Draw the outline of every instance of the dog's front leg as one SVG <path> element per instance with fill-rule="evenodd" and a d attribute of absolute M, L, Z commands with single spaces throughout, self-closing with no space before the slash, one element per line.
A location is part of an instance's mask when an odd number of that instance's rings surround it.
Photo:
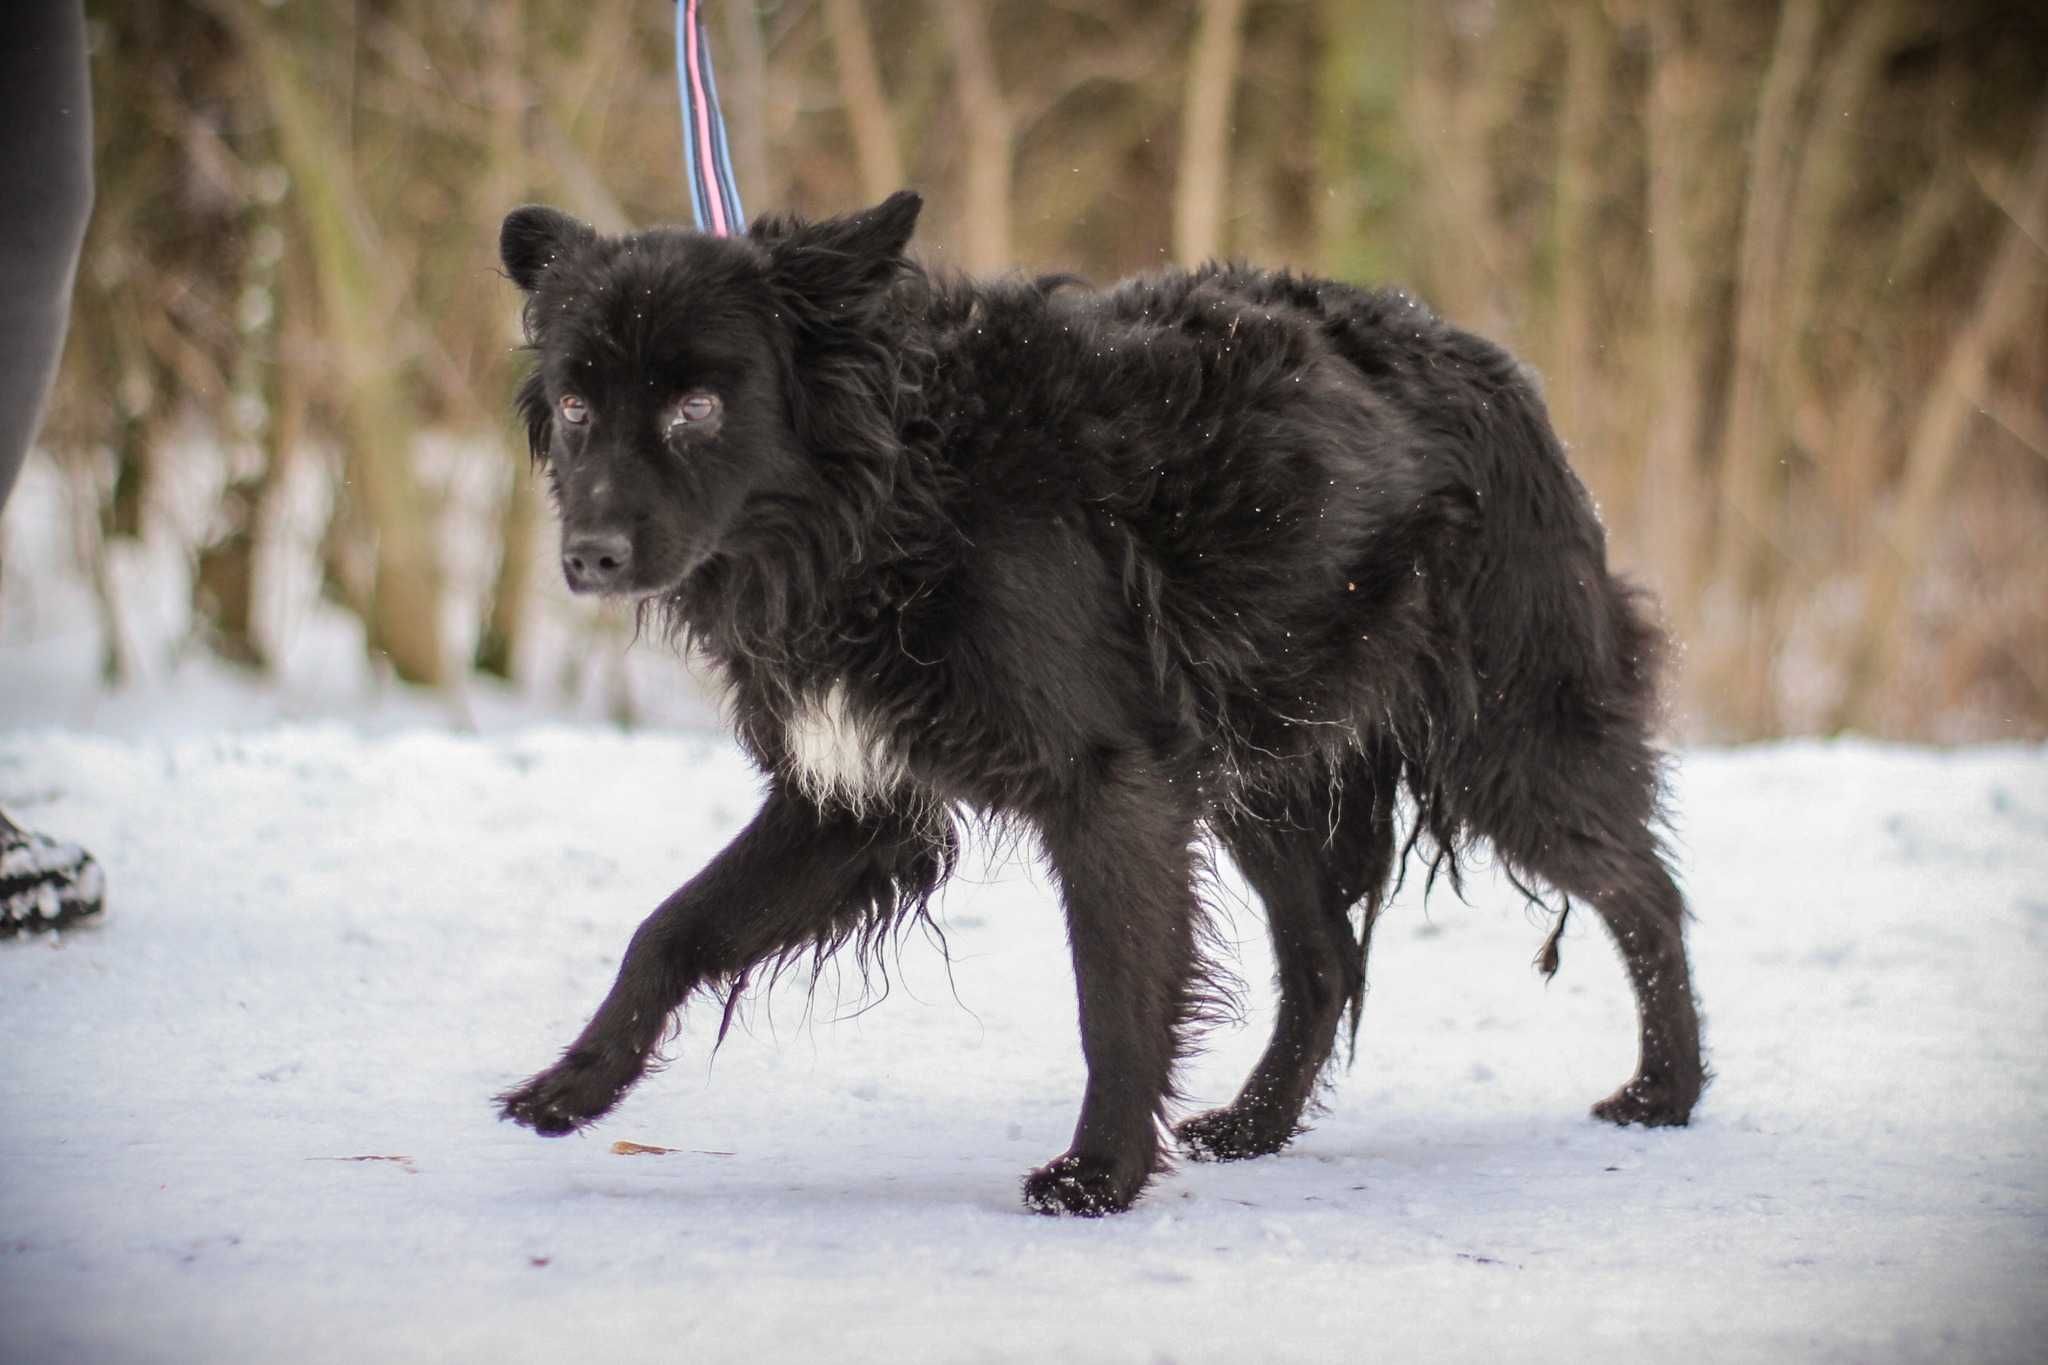
<path fill-rule="evenodd" d="M 841 943 L 868 923 L 920 909 L 952 869 L 955 838 L 942 813 L 926 806 L 856 816 L 841 808 L 825 809 L 778 781 L 756 817 L 700 874 L 664 901 L 635 931 L 610 994 L 557 1064 L 498 1098 L 502 1115 L 550 1137 L 574 1131 L 604 1116 L 645 1072 L 675 1010 L 700 988 L 721 985 L 737 991 L 754 966 L 811 943 Z"/>
<path fill-rule="evenodd" d="M 1158 778 L 1146 761 L 1113 760 L 1066 806 L 1041 822 L 1046 851 L 1064 893 L 1079 1001 L 1079 1021 L 1089 1080 L 1070 1150 L 1026 1177 L 1025 1204 L 1041 1212 L 1099 1215 L 1127 1209 L 1160 1163 L 1160 1129 L 1184 1030 L 1206 1003 L 1207 978 L 1198 961 L 1195 931 L 1198 910 L 1193 875 L 1195 821 L 1178 787 Z"/>

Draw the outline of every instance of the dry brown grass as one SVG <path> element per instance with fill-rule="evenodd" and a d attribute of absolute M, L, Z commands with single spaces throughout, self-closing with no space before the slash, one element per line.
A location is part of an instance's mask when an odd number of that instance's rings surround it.
<path fill-rule="evenodd" d="M 1365 0 L 1067 4 L 851 0 L 745 5 L 710 6 L 748 204 L 816 211 L 853 205 L 902 175 L 927 191 L 926 257 L 941 265 L 1015 263 L 1109 277 L 1203 249 L 1408 284 L 1453 318 L 1506 340 L 1544 372 L 1559 422 L 1607 515 L 1618 561 L 1658 587 L 1686 650 L 1675 698 L 1678 729 L 1702 737 L 1855 729 L 1931 739 L 2048 733 L 2048 108 L 2048 14 L 1985 0 L 1787 0 L 1786 5 L 1633 0 L 1522 6 Z M 477 641 L 441 638 L 428 496 L 413 467 L 419 432 L 481 434 L 520 461 L 501 415 L 511 374 L 512 299 L 494 273 L 495 223 L 511 202 L 546 197 L 610 228 L 684 213 L 666 7 L 541 0 L 411 0 L 273 9 L 251 0 L 168 0 L 94 15 L 100 196 L 50 443 L 76 461 L 113 461 L 100 515 L 103 536 L 134 535 L 173 428 L 196 417 L 234 447 L 242 481 L 199 555 L 211 635 L 230 656 L 261 661 L 244 602 L 274 468 L 305 445 L 345 449 L 327 559 L 333 584 L 407 675 L 434 679 L 469 655 L 502 672 L 516 656 L 534 565 L 508 555 Z M 530 485 L 506 478 L 505 543 L 526 547 L 538 511 Z"/>

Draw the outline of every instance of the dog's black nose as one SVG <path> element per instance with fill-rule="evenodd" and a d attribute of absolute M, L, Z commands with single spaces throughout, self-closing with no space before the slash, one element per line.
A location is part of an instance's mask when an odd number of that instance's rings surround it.
<path fill-rule="evenodd" d="M 615 589 L 626 580 L 631 558 L 631 545 L 627 536 L 619 533 L 596 533 L 577 536 L 564 547 L 563 568 L 568 585 L 576 592 L 602 592 Z"/>

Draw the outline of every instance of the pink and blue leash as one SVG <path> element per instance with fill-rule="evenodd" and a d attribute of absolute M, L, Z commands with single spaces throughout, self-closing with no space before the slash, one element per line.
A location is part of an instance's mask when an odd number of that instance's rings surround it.
<path fill-rule="evenodd" d="M 697 229 L 720 237 L 744 233 L 745 219 L 738 193 L 708 45 L 705 40 L 698 0 L 676 0 L 676 53 L 681 101 L 685 168 Z"/>

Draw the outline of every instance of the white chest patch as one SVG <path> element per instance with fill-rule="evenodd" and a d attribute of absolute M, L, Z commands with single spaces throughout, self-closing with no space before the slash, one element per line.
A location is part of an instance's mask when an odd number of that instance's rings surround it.
<path fill-rule="evenodd" d="M 858 812 L 884 799 L 905 781 L 905 770 L 900 758 L 891 752 L 877 728 L 849 708 L 843 684 L 835 683 L 822 699 L 807 699 L 791 718 L 784 733 L 791 778 L 813 800 L 822 804 L 837 802 Z"/>

